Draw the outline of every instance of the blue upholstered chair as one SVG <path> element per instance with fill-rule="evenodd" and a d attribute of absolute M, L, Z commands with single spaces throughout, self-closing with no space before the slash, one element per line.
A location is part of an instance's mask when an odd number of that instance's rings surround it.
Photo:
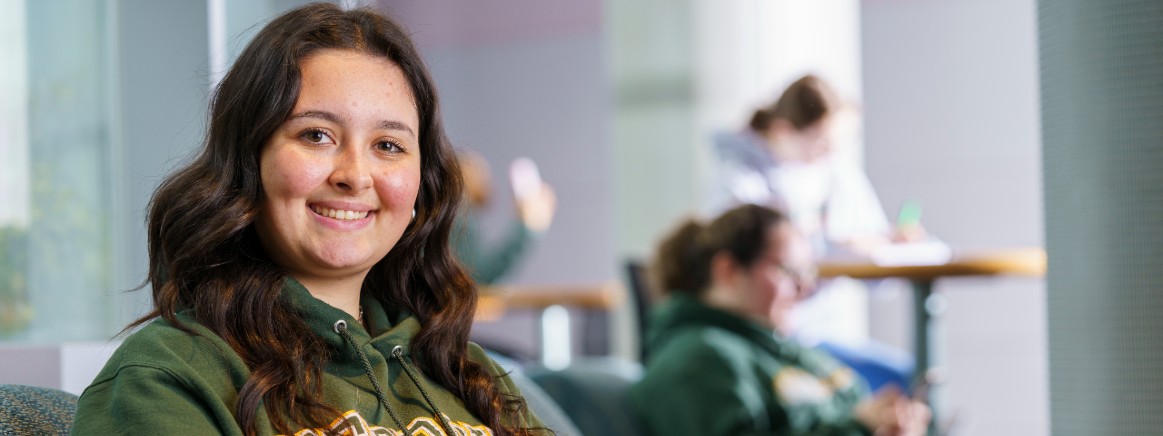
<path fill-rule="evenodd" d="M 7 435 L 67 435 L 72 425 L 76 410 L 77 397 L 69 393 L 51 388 L 7 384 L 9 385 L 0 385 L 0 434 Z"/>
<path fill-rule="evenodd" d="M 510 378 L 521 392 L 529 409 L 541 420 L 544 425 L 554 431 L 556 436 L 583 436 L 582 432 L 577 428 L 570 418 L 545 391 L 525 374 L 525 369 L 517 361 L 499 353 L 489 350 L 490 357 L 509 373 Z"/>
<path fill-rule="evenodd" d="M 616 358 L 586 358 L 578 360 L 562 370 L 552 370 L 540 367 L 527 368 L 526 374 L 541 387 L 569 417 L 585 436 L 637 436 L 645 434 L 644 427 L 629 401 L 628 390 L 642 375 L 642 367 L 636 363 Z"/>

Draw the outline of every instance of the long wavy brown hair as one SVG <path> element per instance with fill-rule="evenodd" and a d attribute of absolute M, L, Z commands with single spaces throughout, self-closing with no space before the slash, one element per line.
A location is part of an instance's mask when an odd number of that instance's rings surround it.
<path fill-rule="evenodd" d="M 410 84 L 420 121 L 421 177 L 415 217 L 391 251 L 369 271 L 362 290 L 388 306 L 406 309 L 419 318 L 422 327 L 411 343 L 414 360 L 424 373 L 464 401 L 468 409 L 501 436 L 528 434 L 522 416 L 526 407 L 519 397 L 502 394 L 488 369 L 467 359 L 468 337 L 476 305 L 476 287 L 449 251 L 449 233 L 462 193 L 460 168 L 443 129 L 435 87 L 422 60 L 405 30 L 393 20 L 368 10 L 345 11 L 330 4 L 312 4 L 290 11 L 267 24 L 244 50 L 216 90 L 211 103 L 206 144 L 194 160 L 164 181 L 151 200 L 148 222 L 150 272 L 154 309 L 129 327 L 160 317 L 178 328 L 195 333 L 175 318 L 178 311 L 189 310 L 195 320 L 223 338 L 251 369 L 251 376 L 240 390 L 235 409 L 236 419 L 247 434 L 257 433 L 259 407 L 264 407 L 277 432 L 293 433 L 292 425 L 323 429 L 338 414 L 321 400 L 323 370 L 330 356 L 318 350 L 327 348 L 286 301 L 280 298 L 287 272 L 265 253 L 253 228 L 263 197 L 259 166 L 263 145 L 291 113 L 301 87 L 300 62 L 320 49 L 350 50 L 390 60 L 401 67 Z"/>

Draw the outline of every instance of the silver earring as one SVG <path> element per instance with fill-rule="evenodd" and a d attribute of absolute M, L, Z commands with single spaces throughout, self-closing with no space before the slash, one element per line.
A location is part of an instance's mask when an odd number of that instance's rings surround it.
<path fill-rule="evenodd" d="M 412 219 L 415 219 L 416 215 L 416 211 L 415 207 L 412 211 Z"/>

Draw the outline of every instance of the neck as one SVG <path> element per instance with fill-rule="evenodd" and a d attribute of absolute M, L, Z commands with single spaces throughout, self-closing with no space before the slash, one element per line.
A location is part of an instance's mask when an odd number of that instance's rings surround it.
<path fill-rule="evenodd" d="M 769 153 L 777 160 L 785 160 L 789 151 L 789 145 L 785 139 L 772 127 L 764 131 L 755 131 L 756 135 L 760 138 L 765 149 Z"/>
<path fill-rule="evenodd" d="M 735 314 L 757 324 L 767 328 L 774 328 L 772 321 L 768 316 L 754 314 L 752 309 L 743 306 L 729 289 L 712 287 L 705 292 L 701 299 L 703 303 L 711 307 Z"/>
<path fill-rule="evenodd" d="M 313 277 L 301 277 L 292 273 L 292 276 L 304 286 L 312 296 L 326 303 L 347 313 L 355 319 L 359 320 L 360 299 L 363 281 L 367 274 L 342 279 Z"/>

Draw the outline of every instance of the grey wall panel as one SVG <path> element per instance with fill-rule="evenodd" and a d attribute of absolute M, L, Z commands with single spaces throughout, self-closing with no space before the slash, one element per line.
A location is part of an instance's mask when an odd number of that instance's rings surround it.
<path fill-rule="evenodd" d="M 1163 1 L 1121 1 L 1055 0 L 1038 2 L 1043 120 L 1046 235 L 1049 263 L 1047 284 L 1052 432 L 1063 435 L 1131 435 L 1160 434 L 1163 421 L 1163 323 L 1163 274 L 1163 32 Z"/>

